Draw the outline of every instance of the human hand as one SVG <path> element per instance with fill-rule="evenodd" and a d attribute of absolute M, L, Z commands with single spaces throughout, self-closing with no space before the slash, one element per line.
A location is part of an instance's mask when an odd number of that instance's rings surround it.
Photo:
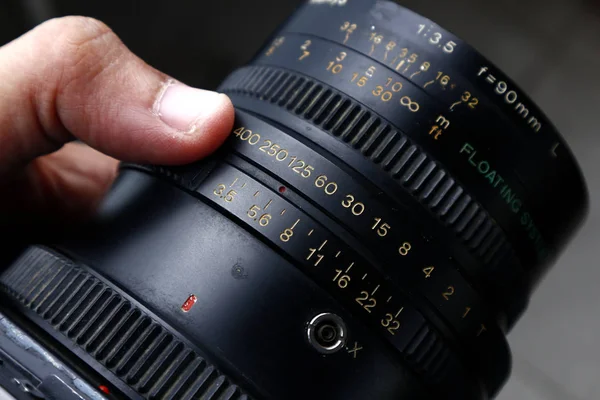
<path fill-rule="evenodd" d="M 0 49 L 0 226 L 12 229 L 62 225 L 90 214 L 99 203 L 116 176 L 117 160 L 149 164 L 172 165 L 189 163 L 207 156 L 225 140 L 233 125 L 234 111 L 230 100 L 224 95 L 190 88 L 153 69 L 131 53 L 110 29 L 98 21 L 81 17 L 68 17 L 49 21 Z M 77 139 L 84 143 L 69 143 Z"/>

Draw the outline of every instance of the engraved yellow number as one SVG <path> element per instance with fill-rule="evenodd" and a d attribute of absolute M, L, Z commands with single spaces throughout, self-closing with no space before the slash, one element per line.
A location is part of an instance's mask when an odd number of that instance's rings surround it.
<path fill-rule="evenodd" d="M 267 151 L 273 144 L 270 140 L 266 140 L 262 143 L 266 143 L 265 144 L 259 147 L 259 150 L 266 153 Z"/>
<path fill-rule="evenodd" d="M 399 254 L 403 256 L 407 256 L 410 252 L 412 248 L 411 244 L 407 242 L 405 242 L 399 249 Z"/>
<path fill-rule="evenodd" d="M 275 158 L 277 159 L 275 160 L 282 162 L 286 160 L 289 154 L 287 150 L 283 149 L 281 149 L 277 154 Z"/>
<path fill-rule="evenodd" d="M 348 21 L 346 21 L 340 28 L 341 31 L 344 32 L 349 32 L 347 31 L 353 32 L 357 27 L 357 25 L 352 23 Z"/>
<path fill-rule="evenodd" d="M 382 36 L 384 35 L 378 35 L 378 34 L 374 32 L 372 33 L 371 34 L 370 41 L 374 42 L 373 43 L 369 55 L 372 55 L 378 45 L 381 44 L 382 41 L 384 37 Z"/>
<path fill-rule="evenodd" d="M 424 62 L 421 66 L 421 68 L 420 66 L 421 71 L 425 72 L 428 71 L 431 65 L 429 62 Z"/>
<path fill-rule="evenodd" d="M 282 45 L 285 41 L 285 37 L 278 37 L 273 43 L 266 53 L 266 56 L 270 56 L 274 53 L 276 49 Z"/>
<path fill-rule="evenodd" d="M 232 132 L 236 135 L 234 136 L 240 137 L 241 134 L 246 130 L 245 127 L 241 127 L 237 129 Z"/>
<path fill-rule="evenodd" d="M 289 169 L 290 168 L 296 173 L 300 175 L 304 178 L 309 178 L 314 170 L 315 169 L 311 165 L 307 165 L 303 160 L 299 160 L 296 156 L 292 156 L 290 162 L 288 165 Z"/>
<path fill-rule="evenodd" d="M 387 102 L 391 100 L 393 96 L 392 92 L 388 91 L 384 91 L 384 87 L 379 85 L 372 91 L 372 93 L 375 97 L 379 97 L 382 101 Z"/>
<path fill-rule="evenodd" d="M 359 73 L 354 73 L 352 78 L 350 82 L 355 83 L 360 87 L 364 87 L 367 83 L 369 79 L 373 77 L 376 71 L 376 67 L 375 66 L 371 66 L 365 71 L 365 75 L 361 77 Z"/>
<path fill-rule="evenodd" d="M 264 214 L 259 217 L 258 212 L 262 210 L 259 206 L 255 205 L 253 205 L 248 211 L 247 213 L 248 217 L 255 220 L 255 221 L 258 220 L 259 224 L 264 227 L 268 225 L 272 217 L 270 214 Z M 225 201 L 227 201 L 227 197 L 225 197 Z"/>
<path fill-rule="evenodd" d="M 391 333 L 389 334 L 395 335 L 395 331 L 399 329 L 400 327 L 400 322 L 396 320 L 392 314 L 388 313 L 385 316 L 385 318 L 381 320 L 381 325 L 385 328 Z"/>
<path fill-rule="evenodd" d="M 357 303 L 363 307 L 368 313 L 369 313 L 373 312 L 370 310 L 376 306 L 376 299 L 372 297 L 370 297 L 369 293 L 366 291 L 361 291 L 361 296 L 360 296 L 355 299 Z"/>
<path fill-rule="evenodd" d="M 307 261 L 310 260 L 316 255 L 316 260 L 313 265 L 316 266 L 318 266 L 320 262 L 324 259 L 325 256 L 320 254 L 317 254 L 318 249 L 312 248 L 309 249 L 309 254 L 306 259 Z"/>
<path fill-rule="evenodd" d="M 306 40 L 304 44 L 300 47 L 303 52 L 304 53 L 300 56 L 298 60 L 301 61 L 307 57 L 309 57 L 311 53 L 308 50 L 308 49 L 312 43 L 312 41 L 310 40 Z"/>
<path fill-rule="evenodd" d="M 240 128 L 235 130 L 234 133 L 240 140 L 249 142 L 250 145 L 255 145 L 259 142 L 261 137 L 259 133 L 254 133 L 250 130 L 243 127 Z"/>
<path fill-rule="evenodd" d="M 387 82 L 386 83 L 386 87 L 390 87 L 391 84 L 391 90 L 396 93 L 401 91 L 403 87 L 403 84 L 400 82 L 393 82 L 395 81 L 391 78 L 388 78 Z"/>
<path fill-rule="evenodd" d="M 461 99 L 462 101 L 468 104 L 468 105 L 471 109 L 475 109 L 479 101 L 477 98 L 473 97 L 472 96 L 470 92 L 466 91 L 466 93 L 465 91 L 461 97 Z"/>
<path fill-rule="evenodd" d="M 341 31 L 346 33 L 345 39 L 343 43 L 346 44 L 353 32 L 357 29 L 357 25 L 348 21 L 345 21 L 340 28 Z"/>
<path fill-rule="evenodd" d="M 462 319 L 465 319 L 467 317 L 471 310 L 471 307 L 466 307 L 465 309 L 465 313 L 463 314 Z"/>
<path fill-rule="evenodd" d="M 365 210 L 365 207 L 363 203 L 359 202 L 355 202 L 355 198 L 351 195 L 347 195 L 343 201 L 342 202 L 342 206 L 345 208 L 351 209 L 351 211 L 355 216 L 359 216 L 363 214 Z"/>
<path fill-rule="evenodd" d="M 423 273 L 425 274 L 425 278 L 427 279 L 431 277 L 433 272 L 435 269 L 434 265 L 423 269 Z"/>
<path fill-rule="evenodd" d="M 299 218 L 291 227 L 284 230 L 280 235 L 280 240 L 283 242 L 289 242 L 293 236 L 294 234 L 294 228 L 299 224 L 301 220 Z"/>
<path fill-rule="evenodd" d="M 336 64 L 334 61 L 330 62 L 326 70 L 329 71 L 330 71 L 334 74 L 339 74 L 343 69 L 343 65 L 339 64 Z"/>
<path fill-rule="evenodd" d="M 328 65 L 326 69 L 326 70 L 331 72 L 334 74 L 338 74 L 343 70 L 343 66 L 340 62 L 344 61 L 347 56 L 347 52 L 340 52 L 338 56 L 336 57 L 335 61 L 331 61 Z"/>
<path fill-rule="evenodd" d="M 449 75 L 445 75 L 443 71 L 438 71 L 437 75 L 435 79 L 428 82 L 424 85 L 424 89 L 425 88 L 432 84 L 436 82 L 439 82 L 442 86 L 445 91 L 446 87 L 450 82 L 451 78 Z"/>
<path fill-rule="evenodd" d="M 439 80 L 441 85 L 443 86 L 447 86 L 449 83 L 451 79 L 450 76 L 446 75 L 444 75 L 444 73 L 440 71 L 439 73 L 438 71 L 438 75 L 436 79 L 437 80 Z"/>
<path fill-rule="evenodd" d="M 343 270 L 336 270 L 337 273 L 334 278 L 333 281 L 337 283 L 337 284 L 341 289 L 345 289 L 349 284 L 351 280 L 351 277 L 347 275 L 343 274 Z"/>
<path fill-rule="evenodd" d="M 267 152 L 268 155 L 271 156 L 275 156 L 280 149 L 280 146 L 276 144 L 273 144 Z"/>
<path fill-rule="evenodd" d="M 342 200 L 342 205 L 346 208 L 350 208 L 352 205 L 355 199 L 354 198 L 352 195 L 347 195 L 345 200 L 343 202 Z"/>
<path fill-rule="evenodd" d="M 370 40 L 371 41 L 372 41 L 376 44 L 380 44 L 384 38 L 383 35 L 379 35 L 376 33 L 371 33 Z"/>
<path fill-rule="evenodd" d="M 230 190 L 224 198 L 225 201 L 228 202 L 233 202 L 234 199 L 236 194 L 238 193 L 234 190 Z"/>
<path fill-rule="evenodd" d="M 448 286 L 447 291 L 441 294 L 446 301 L 449 301 L 451 296 L 453 296 L 455 293 L 455 288 L 452 286 Z"/>
<path fill-rule="evenodd" d="M 272 157 L 274 157 L 281 162 L 285 161 L 289 157 L 289 153 L 286 149 L 282 149 L 280 145 L 274 143 L 269 140 L 265 140 L 261 146 L 259 146 L 259 151 L 263 152 Z M 252 140 L 252 138 L 249 139 Z"/>
<path fill-rule="evenodd" d="M 328 195 L 332 195 L 336 193 L 338 189 L 338 187 L 337 183 L 333 182 L 328 182 L 328 179 L 326 175 L 320 175 L 315 181 L 315 186 L 319 188 L 323 188 L 326 194 Z"/>
<path fill-rule="evenodd" d="M 215 189 L 213 193 L 217 196 L 221 196 L 221 198 L 223 194 L 226 189 L 226 186 L 221 184 L 221 185 L 218 186 L 217 189 Z"/>
<path fill-rule="evenodd" d="M 373 226 L 372 225 L 372 230 L 377 230 L 377 234 L 381 237 L 385 237 L 388 233 L 388 232 L 391 228 L 391 226 L 387 223 L 383 223 L 381 218 L 374 218 L 375 222 Z"/>
<path fill-rule="evenodd" d="M 312 171 L 314 171 L 314 167 L 310 166 L 311 165 L 306 165 L 304 169 L 302 170 L 301 175 L 304 178 L 309 178 L 311 175 Z"/>
<path fill-rule="evenodd" d="M 252 218 L 253 219 L 258 217 L 258 213 L 261 209 L 259 206 L 255 205 L 253 205 L 248 211 L 247 213 L 248 217 Z"/>
<path fill-rule="evenodd" d="M 260 226 L 264 227 L 268 226 L 272 218 L 273 217 L 269 214 L 264 214 L 259 218 L 259 222 Z"/>
<path fill-rule="evenodd" d="M 293 236 L 294 232 L 292 229 L 288 228 L 280 235 L 280 240 L 284 242 L 289 242 L 289 241 Z"/>
<path fill-rule="evenodd" d="M 356 82 L 357 86 L 362 87 L 364 87 L 368 81 L 368 77 L 364 76 L 363 76 L 359 79 L 357 78 L 361 75 L 357 73 L 354 73 L 351 82 Z"/>

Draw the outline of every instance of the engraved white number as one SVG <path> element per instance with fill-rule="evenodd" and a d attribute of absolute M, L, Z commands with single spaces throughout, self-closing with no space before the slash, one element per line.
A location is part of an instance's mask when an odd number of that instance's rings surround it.
<path fill-rule="evenodd" d="M 431 44 L 438 44 L 442 38 L 442 34 L 437 32 L 435 32 L 431 38 L 429 40 Z"/>
<path fill-rule="evenodd" d="M 447 53 L 452 53 L 457 45 L 454 41 L 450 41 L 444 46 L 443 51 Z"/>

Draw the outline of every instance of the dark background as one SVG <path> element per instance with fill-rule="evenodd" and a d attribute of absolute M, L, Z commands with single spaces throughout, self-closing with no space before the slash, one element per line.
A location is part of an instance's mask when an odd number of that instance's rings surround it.
<path fill-rule="evenodd" d="M 596 210 L 596 199 L 600 198 L 600 51 L 600 0 L 400 0 L 402 4 L 424 14 L 471 43 L 521 85 L 551 118 L 570 143 L 589 181 L 592 209 L 588 223 L 534 295 L 530 309 L 509 338 L 515 355 L 514 375 L 500 400 L 600 400 L 600 269 L 598 259 L 600 244 L 600 216 Z M 300 2 L 296 0 L 104 0 L 0 0 L 0 44 L 12 39 L 44 20 L 55 16 L 79 14 L 96 17 L 107 23 L 132 50 L 153 66 L 191 85 L 212 89 L 233 69 L 248 61 L 261 44 Z"/>
<path fill-rule="evenodd" d="M 245 63 L 269 35 L 303 1 L 299 0 L 16 0 L 0 0 L 0 43 L 7 41 L 48 18 L 65 15 L 83 15 L 95 17 L 107 23 L 135 53 L 157 68 L 191 85 L 212 89 L 234 68 Z M 420 12 L 467 40 L 520 82 L 525 90 L 533 90 L 539 83 L 540 76 L 536 71 L 542 64 L 546 55 L 564 56 L 564 51 L 572 42 L 580 26 L 593 22 L 573 19 L 574 13 L 592 17 L 600 15 L 600 0 L 502 0 L 493 2 L 481 0 L 399 0 L 401 4 Z M 527 54 L 525 59 L 514 59 L 524 55 L 507 46 L 506 38 L 516 39 L 516 44 L 522 48 L 535 41 L 536 53 Z M 592 20 L 597 24 L 600 18 Z"/>

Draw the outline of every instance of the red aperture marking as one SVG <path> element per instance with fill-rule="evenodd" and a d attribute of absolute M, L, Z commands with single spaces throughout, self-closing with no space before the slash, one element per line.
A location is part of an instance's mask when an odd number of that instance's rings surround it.
<path fill-rule="evenodd" d="M 196 298 L 198 297 L 192 294 L 187 299 L 183 304 L 180 309 L 184 312 L 189 312 L 196 303 L 198 299 Z"/>
<path fill-rule="evenodd" d="M 110 390 L 107 386 L 103 385 L 100 385 L 98 388 L 100 391 L 108 395 L 112 394 L 111 393 Z"/>

